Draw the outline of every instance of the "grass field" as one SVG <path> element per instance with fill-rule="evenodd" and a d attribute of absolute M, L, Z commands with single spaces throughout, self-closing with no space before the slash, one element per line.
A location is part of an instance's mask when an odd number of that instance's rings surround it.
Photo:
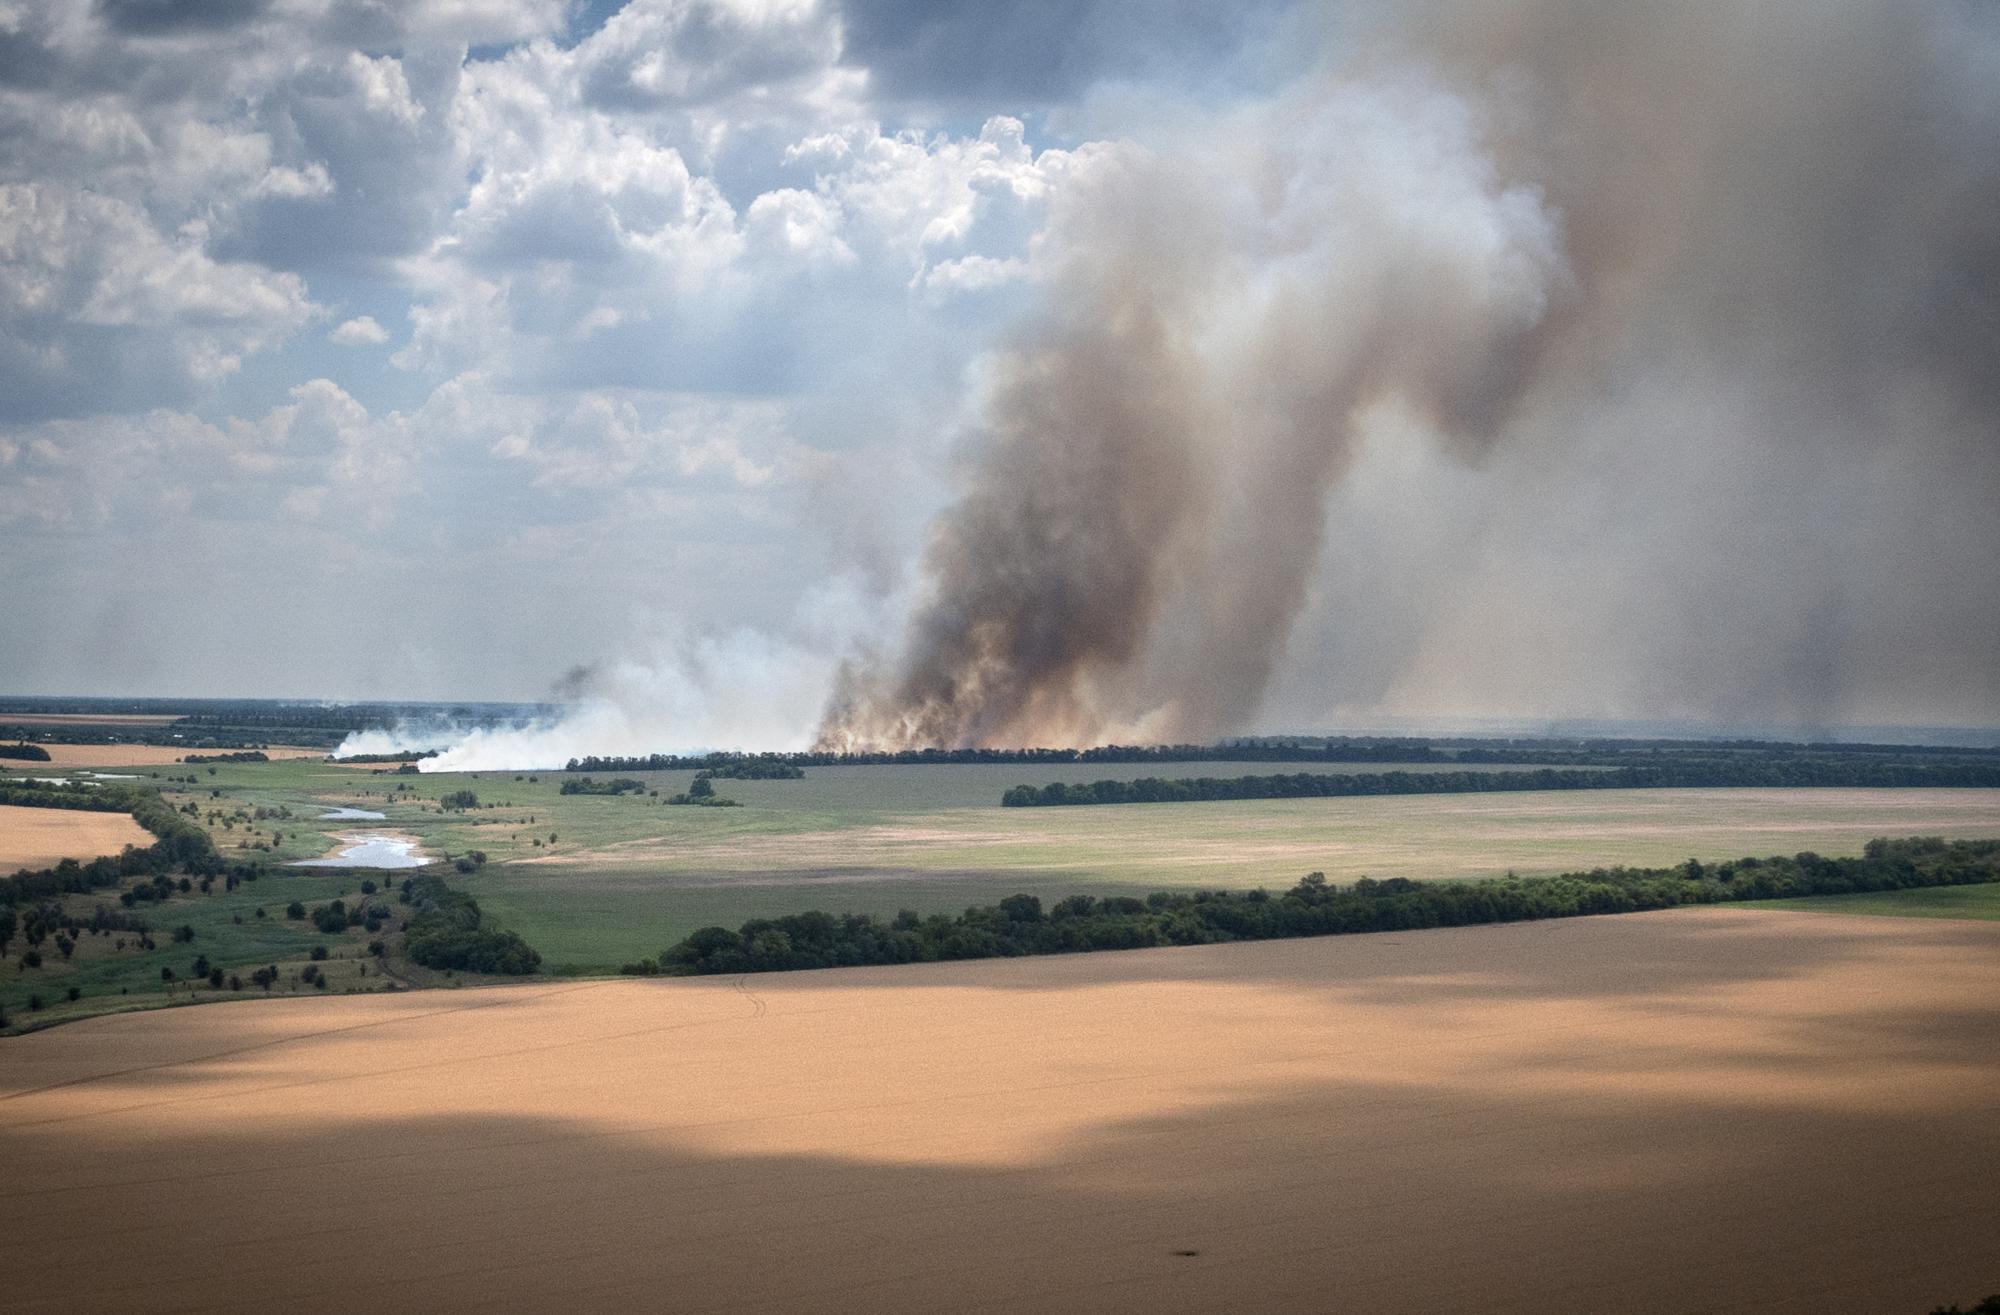
<path fill-rule="evenodd" d="M 121 932 L 82 936 L 67 960 L 47 942 L 41 948 L 42 966 L 30 970 L 23 962 L 24 943 L 17 939 L 8 958 L 0 962 L 0 1007 L 16 1026 L 37 1026 L 119 1009 L 240 998 L 264 993 L 248 984 L 239 993 L 190 980 L 198 957 L 247 977 L 252 967 L 276 964 L 281 969 L 280 993 L 316 990 L 297 980 L 315 945 L 327 948 L 330 957 L 320 964 L 334 990 L 375 989 L 390 983 L 365 950 L 370 937 L 358 926 L 335 936 L 317 932 L 310 922 L 286 918 L 287 905 L 294 900 L 309 906 L 336 898 L 357 899 L 362 880 L 385 875 L 347 870 L 307 869 L 246 884 L 230 893 L 219 882 L 208 895 L 195 890 L 166 902 L 132 910 L 149 924 L 155 948 L 143 949 L 136 934 Z M 114 896 L 71 897 L 79 912 L 98 902 L 118 907 Z M 185 926 L 194 932 L 192 940 L 175 941 L 172 933 Z M 81 993 L 77 1002 L 66 999 L 72 986 Z M 30 1001 L 38 996 L 44 1007 L 32 1011 Z M 162 968 L 173 971 L 173 981 L 162 978 Z"/>
<path fill-rule="evenodd" d="M 2000 884 L 1794 899 L 1761 903 L 1755 907 L 1844 914 L 1959 919 L 2000 920 Z"/>
<path fill-rule="evenodd" d="M 153 836 L 138 826 L 128 815 L 0 805 L 0 874 L 23 868 L 48 868 L 64 858 L 87 859 L 106 854 L 117 854 L 127 845 L 147 846 L 155 842 Z"/>
<path fill-rule="evenodd" d="M 1974 1301 L 1995 1286 L 1991 1186 L 2000 1172 L 2000 925 L 1706 909 L 1554 923 L 1046 959 L 679 981 L 566 982 L 440 994 L 309 999 L 109 1018 L 0 1042 L 0 1155 L 10 1310 L 645 1309 L 764 1311 L 1096 1310 L 1161 1315 L 1228 1310 L 1694 1312 L 1882 1315 Z"/>

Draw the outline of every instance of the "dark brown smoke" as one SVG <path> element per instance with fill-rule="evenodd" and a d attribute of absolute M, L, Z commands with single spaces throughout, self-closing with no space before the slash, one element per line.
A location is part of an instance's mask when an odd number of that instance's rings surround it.
<path fill-rule="evenodd" d="M 2000 24 L 1990 8 L 1945 4 L 1625 6 L 1545 1 L 1404 6 L 1340 23 L 1321 73 L 1269 103 L 1227 113 L 1192 139 L 1108 150 L 1085 165 L 1051 217 L 1045 306 L 1001 356 L 965 494 L 939 521 L 925 565 L 928 588 L 894 657 L 850 666 L 820 730 L 827 746 L 993 745 L 1208 738 L 1252 725 L 1309 596 L 1356 567 L 1322 560 L 1328 500 L 1369 434 L 1417 432 L 1470 462 L 1549 473 L 1532 495 L 1578 515 L 1627 496 L 1618 468 L 1660 480 L 1661 517 L 1639 519 L 1606 554 L 1621 565 L 1573 596 L 1573 647 L 1639 672 L 1660 709 L 1824 717 L 1896 659 L 1871 615 L 1925 625 L 1952 660 L 1916 665 L 2000 694 L 1991 659 L 2000 538 L 1965 515 L 2000 488 Z M 1800 549 L 1732 562 L 1737 527 L 1704 511 L 1724 504 L 1780 524 Z M 1706 613 L 1717 643 L 1627 647 L 1663 607 Z M 1926 512 L 1949 519 L 1950 561 L 1934 561 L 1903 527 Z M 1765 494 L 1688 487 L 1717 452 Z M 1380 658 L 1384 671 L 1436 670 L 1456 657 L 1433 642 Z M 1875 554 L 1813 551 L 1844 533 L 1875 537 Z M 1429 631 L 1356 613 L 1337 623 L 1417 637 Z M 1443 608 L 1443 598 L 1376 598 L 1374 608 Z M 1911 470 L 1872 504 L 1866 490 L 1903 465 Z M 1492 585 L 1491 596 L 1535 588 L 1517 572 Z"/>

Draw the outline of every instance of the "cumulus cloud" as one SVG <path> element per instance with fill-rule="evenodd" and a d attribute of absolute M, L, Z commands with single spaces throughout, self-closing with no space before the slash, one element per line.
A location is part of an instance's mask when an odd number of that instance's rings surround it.
<path fill-rule="evenodd" d="M 328 334 L 329 340 L 339 345 L 378 345 L 388 341 L 389 333 L 371 316 L 364 315 L 343 321 Z"/>
<path fill-rule="evenodd" d="M 1794 4 L 1743 12 L 1739 42 L 1697 17 L 1536 0 L 1482 5 L 912 4 L 899 0 L 411 0 L 109 0 L 0 8 L 0 611 L 0 664 L 26 687 L 521 698 L 580 663 L 607 674 L 592 732 L 639 747 L 798 741 L 840 652 L 876 637 L 850 695 L 938 738 L 1295 728 L 1358 715 L 1570 709 L 1725 717 L 1991 717 L 2000 697 L 1969 618 L 1994 616 L 1990 446 L 1978 440 L 1994 399 L 1992 20 L 1964 7 L 1904 16 L 1870 3 L 1813 26 Z M 339 598 L 343 641 L 219 663 L 213 639 L 236 626 L 318 628 Z M 232 581 L 192 604 L 129 586 L 107 562 L 173 557 L 193 579 Z M 702 700 L 755 701 L 730 664 L 771 683 L 785 724 L 723 721 Z M 863 601 L 851 626 L 804 621 L 828 579 Z M 1009 605 L 1008 573 L 1064 584 L 1057 602 Z M 925 654 L 977 680 L 924 680 Z M 155 634 L 156 652 L 102 639 Z"/>

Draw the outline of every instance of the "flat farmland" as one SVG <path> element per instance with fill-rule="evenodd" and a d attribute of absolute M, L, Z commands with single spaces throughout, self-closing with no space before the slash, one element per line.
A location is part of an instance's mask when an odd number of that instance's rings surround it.
<path fill-rule="evenodd" d="M 731 979 L 576 982 L 412 995 L 297 999 L 108 1017 L 0 1042 L 0 1223 L 9 1238 L 9 1309 L 49 1311 L 630 1308 L 724 1311 L 1104 1310 L 1161 1313 L 1263 1308 L 1367 1311 L 1920 1312 L 1992 1289 L 1992 1184 L 2000 1173 L 2000 924 L 1730 909 L 1374 936 Z"/>
<path fill-rule="evenodd" d="M 1362 876 L 1442 878 L 1554 873 L 1604 865 L 1653 865 L 1811 850 L 1846 855 L 1880 835 L 2000 836 L 2000 792 L 1957 790 L 1735 790 L 1545 791 L 1541 792 L 1028 809 L 962 808 L 846 814 L 838 825 L 814 824 L 811 815 L 750 807 L 727 810 L 654 809 L 676 817 L 652 836 L 605 844 L 569 843 L 485 870 L 467 883 L 487 907 L 534 942 L 558 969 L 606 968 L 651 955 L 697 927 L 816 908 L 888 915 L 903 907 L 938 913 L 1024 891 L 1050 900 L 1076 892 L 1143 894 L 1161 888 L 1288 886 L 1315 869 L 1342 883 Z M 591 800 L 597 807 L 647 811 L 637 801 Z M 732 781 L 719 787 L 747 801 L 756 796 Z M 787 783 L 757 783 L 774 795 Z"/>
<path fill-rule="evenodd" d="M 691 784 L 693 772 L 636 773 L 648 792 L 620 797 L 559 794 L 564 772 L 378 775 L 308 760 L 200 768 L 194 787 L 161 780 L 171 802 L 223 809 L 289 809 L 290 818 L 214 831 L 225 853 L 283 836 L 268 853 L 278 859 L 318 857 L 351 822 L 316 821 L 319 810 L 349 804 L 385 813 L 381 827 L 417 837 L 432 855 L 484 851 L 491 861 L 477 873 L 455 877 L 503 924 L 526 936 L 556 973 L 600 973 L 653 954 L 698 927 L 820 908 L 834 912 L 953 912 L 1011 894 L 1142 893 L 1173 887 L 1285 888 L 1315 869 L 1340 882 L 1363 876 L 1437 878 L 1550 873 L 1614 864 L 1649 865 L 1812 850 L 1850 855 L 1876 835 L 2000 836 L 2000 791 L 1960 789 L 1705 789 L 1536 792 L 1018 809 L 997 806 L 1008 785 L 1117 777 L 1263 774 L 1293 766 L 1248 762 L 810 768 L 800 781 L 717 781 L 738 808 L 669 807 L 662 801 Z M 476 793 L 478 808 L 445 811 L 438 800 L 459 789 Z M 1380 771 L 1383 764 L 1311 764 L 1312 770 Z"/>
<path fill-rule="evenodd" d="M 149 846 L 156 839 L 124 814 L 0 805 L 0 873 L 10 873 L 19 869 L 51 867 L 65 857 L 86 860 L 101 855 L 119 853 L 126 845 Z"/>
<path fill-rule="evenodd" d="M 207 750 L 170 746 L 123 744 L 73 744 L 47 743 L 40 746 L 50 754 L 50 761 L 29 763 L 9 759 L 5 765 L 16 772 L 53 769 L 142 767 L 151 768 L 178 764 L 185 755 L 230 752 L 234 750 Z M 260 750 L 273 760 L 296 758 L 324 758 L 324 749 L 273 747 Z"/>

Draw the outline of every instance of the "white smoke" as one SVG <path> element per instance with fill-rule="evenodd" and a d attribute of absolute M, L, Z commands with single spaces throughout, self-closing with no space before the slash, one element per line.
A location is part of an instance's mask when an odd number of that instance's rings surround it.
<path fill-rule="evenodd" d="M 363 757 L 426 753 L 458 742 L 473 729 L 462 724 L 440 721 L 417 722 L 400 721 L 395 726 L 352 732 L 329 754 L 335 761 Z"/>
<path fill-rule="evenodd" d="M 838 658 L 880 623 L 881 602 L 868 602 L 845 580 L 813 592 L 784 634 L 749 628 L 678 635 L 661 642 L 650 659 L 616 661 L 576 673 L 564 683 L 575 705 L 560 718 L 526 726 L 461 730 L 437 746 L 441 751 L 417 764 L 422 772 L 440 772 L 559 769 L 574 757 L 804 749 L 833 681 Z"/>

